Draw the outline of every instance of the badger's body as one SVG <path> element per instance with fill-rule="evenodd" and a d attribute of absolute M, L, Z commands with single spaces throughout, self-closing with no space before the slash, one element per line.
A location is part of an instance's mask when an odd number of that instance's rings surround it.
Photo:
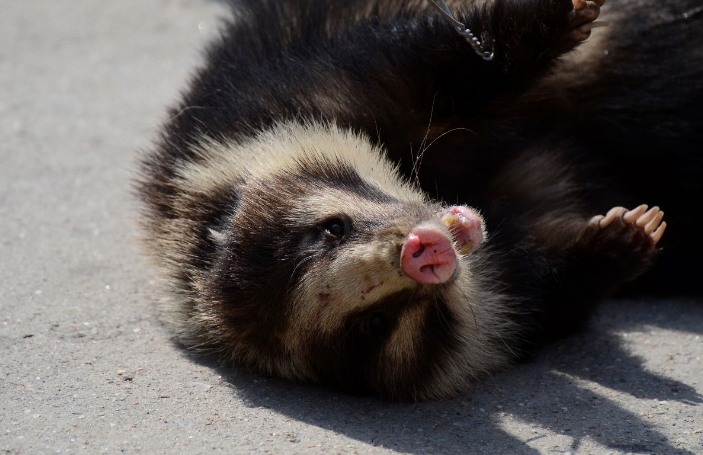
<path fill-rule="evenodd" d="M 664 228 L 659 211 L 608 209 L 646 202 L 662 205 L 673 224 L 666 270 L 690 271 L 687 261 L 701 253 L 690 246 L 702 213 L 694 204 L 702 196 L 703 28 L 692 0 L 673 1 L 663 10 L 652 1 L 613 2 L 609 28 L 562 63 L 556 60 L 585 38 L 601 4 L 557 0 L 454 2 L 449 6 L 496 52 L 494 61 L 484 62 L 464 39 L 424 1 L 265 1 L 243 1 L 165 128 L 155 150 L 144 158 L 138 189 L 145 204 L 144 239 L 169 288 L 166 302 L 179 338 L 186 346 L 218 354 L 224 359 L 289 379 L 326 383 L 400 399 L 450 396 L 543 342 L 570 331 L 583 322 L 598 299 L 645 272 L 653 260 Z"/>

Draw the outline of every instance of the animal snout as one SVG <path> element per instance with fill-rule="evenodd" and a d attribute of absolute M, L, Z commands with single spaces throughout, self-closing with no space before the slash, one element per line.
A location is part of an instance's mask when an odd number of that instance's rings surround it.
<path fill-rule="evenodd" d="M 401 251 L 401 266 L 404 272 L 411 278 L 420 283 L 427 284 L 437 284 L 447 282 L 453 275 L 457 265 L 456 253 L 451 241 L 443 231 L 434 227 L 416 227 L 408 234 Z"/>

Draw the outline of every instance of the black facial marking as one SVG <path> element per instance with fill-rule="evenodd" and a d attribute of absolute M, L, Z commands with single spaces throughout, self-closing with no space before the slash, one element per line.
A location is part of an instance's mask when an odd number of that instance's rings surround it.
<path fill-rule="evenodd" d="M 381 313 L 377 313 L 373 315 L 369 321 L 369 328 L 374 331 L 378 331 L 384 328 L 388 322 L 385 315 Z"/>
<path fill-rule="evenodd" d="M 301 184 L 308 188 L 318 186 L 323 186 L 340 190 L 350 193 L 368 200 L 383 203 L 390 203 L 398 201 L 381 189 L 365 180 L 361 177 L 356 169 L 347 163 L 326 161 L 311 161 L 309 162 L 301 162 L 299 171 L 294 178 Z"/>
<path fill-rule="evenodd" d="M 394 294 L 374 303 L 369 307 L 348 316 L 339 331 L 324 338 L 313 340 L 310 351 L 316 354 L 314 360 L 316 372 L 323 382 L 340 385 L 348 392 L 358 394 L 373 392 L 396 399 L 407 400 L 415 399 L 415 394 L 431 381 L 437 364 L 445 359 L 450 352 L 458 349 L 456 331 L 459 323 L 447 306 L 438 296 L 419 296 L 414 292 L 408 290 Z M 400 327 L 405 311 L 415 311 L 419 305 L 424 308 L 414 336 L 418 342 L 415 350 L 407 353 L 414 367 L 410 368 L 408 364 L 391 364 L 394 360 L 388 357 L 387 350 L 394 334 Z"/>

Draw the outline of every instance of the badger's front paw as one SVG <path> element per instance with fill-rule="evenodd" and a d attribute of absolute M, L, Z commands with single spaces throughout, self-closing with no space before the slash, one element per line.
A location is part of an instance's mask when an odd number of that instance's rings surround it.
<path fill-rule="evenodd" d="M 630 270 L 633 278 L 646 270 L 657 252 L 656 245 L 661 240 L 666 228 L 666 222 L 662 222 L 664 214 L 658 207 L 654 207 L 649 210 L 647 205 L 642 205 L 632 210 L 621 207 L 616 207 L 610 210 L 605 216 L 601 215 L 594 217 L 589 221 L 578 243 L 588 249 L 614 259 L 620 268 Z"/>
<path fill-rule="evenodd" d="M 666 228 L 666 222 L 662 222 L 665 213 L 656 206 L 647 211 L 648 205 L 642 205 L 630 211 L 622 207 L 616 207 L 610 210 L 605 216 L 599 215 L 591 219 L 589 223 L 590 227 L 608 235 L 615 235 L 629 243 L 636 241 L 642 243 L 641 247 L 654 247 L 661 239 Z"/>
<path fill-rule="evenodd" d="M 589 37 L 593 28 L 608 25 L 604 22 L 595 22 L 600 14 L 600 8 L 605 4 L 605 0 L 572 0 L 574 6 L 573 10 L 569 15 L 569 28 L 562 44 L 565 51 L 571 50 Z"/>

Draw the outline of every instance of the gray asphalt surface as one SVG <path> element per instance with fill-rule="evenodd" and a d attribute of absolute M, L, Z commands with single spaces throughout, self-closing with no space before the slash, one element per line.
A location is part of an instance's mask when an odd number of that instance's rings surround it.
<path fill-rule="evenodd" d="M 86 453 L 166 454 L 233 453 L 412 453 L 474 453 L 499 454 L 574 453 L 703 454 L 703 302 L 684 299 L 607 302 L 591 329 L 545 350 L 533 363 L 517 366 L 477 386 L 473 392 L 453 400 L 412 404 L 395 404 L 372 398 L 349 397 L 319 388 L 289 384 L 222 367 L 193 356 L 172 343 L 155 305 L 157 286 L 134 241 L 135 204 L 128 191 L 138 149 L 147 148 L 169 105 L 199 60 L 199 49 L 213 36 L 223 4 L 193 0 L 107 1 L 89 0 L 0 2 L 0 452 L 12 454 Z"/>

